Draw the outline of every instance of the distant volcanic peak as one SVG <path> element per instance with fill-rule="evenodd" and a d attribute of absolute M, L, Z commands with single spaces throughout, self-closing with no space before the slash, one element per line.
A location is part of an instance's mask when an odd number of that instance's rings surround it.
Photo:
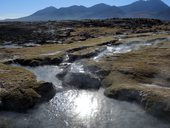
<path fill-rule="evenodd" d="M 97 4 L 91 7 L 97 6 L 95 7 L 98 7 L 103 6 L 101 7 L 106 6 L 111 6 L 104 3 L 100 3 L 98 4 Z"/>
<path fill-rule="evenodd" d="M 49 10 L 50 11 L 57 10 L 57 8 L 53 6 L 48 6 L 50 7 L 47 7 L 41 10 Z"/>
<path fill-rule="evenodd" d="M 39 16 L 42 15 L 40 16 L 45 15 L 50 15 L 51 13 L 55 13 L 57 10 L 58 9 L 52 6 L 49 7 L 45 8 L 36 12 L 33 14 L 31 15 L 34 16 Z"/>
<path fill-rule="evenodd" d="M 140 0 L 138 1 L 137 1 L 129 5 L 122 6 L 121 9 L 126 12 L 129 13 L 133 13 L 144 12 L 151 13 L 155 12 L 154 13 L 159 11 L 166 10 L 170 7 L 169 6 L 165 4 L 165 3 L 160 0 Z"/>
<path fill-rule="evenodd" d="M 167 5 L 161 0 L 138 0 L 138 1 L 131 3 L 134 4 L 163 4 L 167 6 L 169 5 Z"/>
<path fill-rule="evenodd" d="M 57 9 L 57 8 L 53 6 L 50 6 L 46 8 L 53 9 Z"/>
<path fill-rule="evenodd" d="M 89 9 L 100 10 L 110 8 L 112 6 L 102 3 L 89 7 Z"/>
<path fill-rule="evenodd" d="M 131 4 L 119 7 L 115 6 L 108 5 L 104 3 L 97 4 L 93 6 L 89 7 L 87 7 L 79 5 L 75 5 L 68 7 L 57 8 L 53 6 L 48 7 L 38 11 L 31 15 L 26 17 L 15 19 L 12 20 L 15 21 L 37 21 L 60 20 L 71 20 L 90 19 L 96 19 L 115 18 L 156 18 L 164 20 L 170 20 L 170 16 L 169 13 L 170 7 L 167 5 L 161 0 L 138 0 L 135 2 L 131 3 Z"/>

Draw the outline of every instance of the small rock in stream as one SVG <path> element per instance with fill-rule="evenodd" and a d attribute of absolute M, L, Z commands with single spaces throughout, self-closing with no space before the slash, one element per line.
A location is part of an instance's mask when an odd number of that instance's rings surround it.
<path fill-rule="evenodd" d="M 63 78 L 63 86 L 70 87 L 75 87 L 81 89 L 99 89 L 101 85 L 100 80 L 89 74 L 83 73 L 74 73 L 70 72 L 66 74 Z"/>

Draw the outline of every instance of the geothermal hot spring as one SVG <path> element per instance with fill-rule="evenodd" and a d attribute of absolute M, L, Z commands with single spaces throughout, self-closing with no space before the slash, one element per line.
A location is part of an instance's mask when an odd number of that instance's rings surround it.
<path fill-rule="evenodd" d="M 37 81 L 42 80 L 48 82 L 52 82 L 60 91 L 56 93 L 56 94 L 49 102 L 41 104 L 41 105 L 34 108 L 25 113 L 4 112 L 0 112 L 0 124 L 4 124 L 8 128 L 54 128 L 170 128 L 170 124 L 162 121 L 146 113 L 141 107 L 134 103 L 125 102 L 123 101 L 119 101 L 105 97 L 103 93 L 104 89 L 100 88 L 99 90 L 82 90 L 67 88 L 62 87 L 62 82 L 55 76 L 60 73 L 64 70 L 64 66 L 51 66 L 45 65 L 47 66 L 29 67 L 23 67 L 31 71 L 37 76 Z M 97 61 L 106 55 L 117 53 L 124 53 L 139 49 L 140 47 L 152 45 L 153 41 L 149 43 L 131 43 L 127 45 L 122 45 L 114 47 L 112 46 L 108 46 L 105 51 L 104 51 L 97 56 L 92 58 Z M 87 73 L 84 69 L 84 65 L 79 60 L 78 62 L 74 62 L 70 64 L 71 69 L 70 72 Z"/>

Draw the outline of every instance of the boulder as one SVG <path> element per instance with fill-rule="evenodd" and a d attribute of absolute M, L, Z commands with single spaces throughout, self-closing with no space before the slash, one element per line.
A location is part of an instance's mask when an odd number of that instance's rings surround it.
<path fill-rule="evenodd" d="M 48 101 L 53 98 L 56 93 L 56 90 L 53 84 L 51 83 L 46 82 L 42 82 L 41 84 L 40 82 L 40 86 L 36 88 L 35 87 L 35 91 L 41 96 L 41 99 L 39 99 L 43 102 L 44 101 Z"/>
<path fill-rule="evenodd" d="M 9 90 L 4 93 L 1 100 L 2 100 L 1 107 L 0 109 L 2 110 L 17 111 L 21 112 L 33 107 L 37 101 L 41 96 L 38 94 L 32 89 L 16 89 L 14 90 L 9 91 L 11 90 Z"/>
<path fill-rule="evenodd" d="M 99 89 L 101 85 L 100 80 L 97 78 L 89 74 L 81 73 L 74 73 L 70 72 L 66 74 L 63 79 L 63 86 L 68 87 L 73 87 L 81 89 Z"/>
<path fill-rule="evenodd" d="M 0 102 L 0 110 L 16 111 L 21 112 L 25 111 L 33 107 L 37 104 L 48 101 L 55 95 L 56 91 L 52 83 L 47 83 L 41 82 L 34 87 L 36 88 L 25 88 L 27 89 L 22 88 L 18 88 L 6 90 L 3 91 L 0 96 L 1 97 Z"/>

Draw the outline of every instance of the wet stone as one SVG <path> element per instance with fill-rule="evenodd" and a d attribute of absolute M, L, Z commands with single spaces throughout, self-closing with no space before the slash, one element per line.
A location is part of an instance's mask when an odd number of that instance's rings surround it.
<path fill-rule="evenodd" d="M 73 73 L 69 72 L 71 73 L 66 74 L 63 79 L 63 86 L 70 87 L 75 87 L 81 89 L 99 89 L 101 85 L 100 81 L 99 79 L 94 77 L 89 74 L 79 73 Z"/>

